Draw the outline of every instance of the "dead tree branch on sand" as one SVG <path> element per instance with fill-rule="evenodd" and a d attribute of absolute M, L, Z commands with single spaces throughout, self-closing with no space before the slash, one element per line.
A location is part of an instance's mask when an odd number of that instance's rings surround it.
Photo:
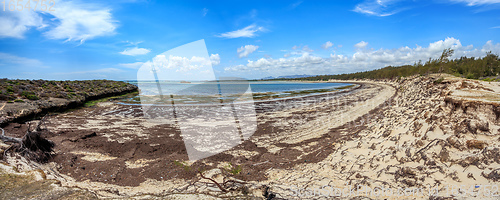
<path fill-rule="evenodd" d="M 198 171 L 201 177 L 201 178 L 206 179 L 214 183 L 222 192 L 226 193 L 232 191 L 238 190 L 240 188 L 236 188 L 232 187 L 234 184 L 239 184 L 243 185 L 246 184 L 246 183 L 234 180 L 225 180 L 225 177 L 223 183 L 219 183 L 213 179 L 211 178 L 205 177 L 202 172 L 203 171 Z"/>
<path fill-rule="evenodd" d="M 12 150 L 29 159 L 34 161 L 43 163 L 48 161 L 52 157 L 53 153 L 53 148 L 55 145 L 53 142 L 42 137 L 43 130 L 41 129 L 41 125 L 46 121 L 44 116 L 37 125 L 34 131 L 31 131 L 31 123 L 30 123 L 26 134 L 22 138 L 10 137 L 5 135 L 5 131 L 0 128 L 2 130 L 2 134 L 0 138 L 3 142 L 12 143 L 12 145 L 4 151 L 4 158 L 8 150 L 12 149 Z"/>

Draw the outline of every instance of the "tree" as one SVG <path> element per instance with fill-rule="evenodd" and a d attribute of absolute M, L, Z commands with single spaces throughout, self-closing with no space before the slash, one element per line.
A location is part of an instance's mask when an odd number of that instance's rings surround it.
<path fill-rule="evenodd" d="M 442 73 L 443 72 L 444 64 L 450 61 L 449 60 L 448 58 L 452 56 L 454 52 L 454 50 L 450 48 L 446 49 L 444 49 L 441 56 L 440 55 L 439 62 L 440 66 L 439 73 Z"/>

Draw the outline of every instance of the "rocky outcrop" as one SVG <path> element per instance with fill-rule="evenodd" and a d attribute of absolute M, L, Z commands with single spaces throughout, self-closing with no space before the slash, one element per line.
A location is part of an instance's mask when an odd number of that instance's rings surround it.
<path fill-rule="evenodd" d="M 12 122 L 22 122 L 40 116 L 49 112 L 58 112 L 84 105 L 85 102 L 107 97 L 115 96 L 137 91 L 137 86 L 123 82 L 117 81 L 101 80 L 79 81 L 56 81 L 34 80 L 14 80 L 0 79 L 0 91 L 4 100 L 0 100 L 0 127 Z"/>

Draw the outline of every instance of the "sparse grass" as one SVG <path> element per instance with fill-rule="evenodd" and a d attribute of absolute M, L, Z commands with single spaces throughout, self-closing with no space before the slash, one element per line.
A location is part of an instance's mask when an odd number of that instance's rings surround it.
<path fill-rule="evenodd" d="M 174 164 L 178 166 L 183 168 L 184 170 L 188 171 L 192 170 L 190 169 L 192 168 L 183 161 L 182 162 L 180 161 L 174 161 Z"/>
<path fill-rule="evenodd" d="M 108 97 L 91 101 L 86 102 L 84 106 L 86 107 L 90 107 L 94 106 L 99 103 L 102 102 L 117 100 L 126 98 L 130 98 L 134 97 L 138 95 L 138 92 L 131 92 L 133 93 L 129 93 L 118 96 Z"/>
<path fill-rule="evenodd" d="M 230 164 L 226 167 L 226 170 L 230 173 L 234 175 L 240 174 L 242 170 L 242 166 L 240 165 L 236 165 L 235 167 L 232 163 L 228 163 Z"/>
<path fill-rule="evenodd" d="M 100 102 L 104 102 L 107 101 L 107 98 L 102 98 L 104 99 L 95 100 L 86 102 L 84 106 L 86 107 L 90 107 L 94 106 L 98 103 Z"/>

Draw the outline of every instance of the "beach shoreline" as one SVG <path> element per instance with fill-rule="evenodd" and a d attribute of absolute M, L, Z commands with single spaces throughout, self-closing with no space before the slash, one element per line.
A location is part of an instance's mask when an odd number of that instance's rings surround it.
<path fill-rule="evenodd" d="M 76 187 L 91 191 L 98 196 L 115 198 L 130 197 L 167 196 L 180 193 L 186 195 L 203 194 L 205 198 L 222 197 L 249 197 L 262 198 L 266 189 L 280 198 L 294 199 L 297 189 L 329 187 L 342 188 L 346 184 L 401 188 L 419 187 L 429 184 L 435 186 L 453 185 L 469 179 L 479 184 L 491 184 L 496 182 L 493 169 L 500 167 L 500 163 L 492 157 L 482 157 L 473 162 L 471 156 L 478 150 L 468 144 L 474 140 L 486 142 L 485 152 L 496 156 L 500 127 L 498 117 L 500 110 L 495 95 L 500 92 L 498 84 L 489 85 L 483 82 L 447 77 L 443 83 L 436 83 L 440 75 L 433 75 L 389 81 L 339 81 L 359 85 L 342 92 L 292 99 L 256 103 L 258 127 L 250 139 L 227 151 L 193 163 L 188 161 L 180 132 L 175 125 L 162 123 L 155 124 L 143 119 L 140 106 L 124 105 L 108 102 L 51 117 L 47 129 L 53 132 L 46 136 L 55 142 L 57 155 L 51 163 L 41 165 L 8 158 L 10 165 L 17 165 L 20 170 L 28 171 L 38 168 L 43 169 L 48 179 L 60 180 L 62 187 Z M 240 189 L 225 194 L 210 181 L 199 176 L 198 169 L 203 169 L 205 176 L 220 182 L 225 178 L 242 181 L 246 183 L 232 185 Z M 25 125 L 11 123 L 6 129 L 6 133 L 22 135 Z M 489 94 L 487 101 L 480 100 L 480 92 Z M 315 199 L 324 197 L 305 195 L 302 199 Z M 237 173 L 229 173 L 237 167 L 242 167 Z M 465 92 L 475 96 L 464 96 Z"/>

